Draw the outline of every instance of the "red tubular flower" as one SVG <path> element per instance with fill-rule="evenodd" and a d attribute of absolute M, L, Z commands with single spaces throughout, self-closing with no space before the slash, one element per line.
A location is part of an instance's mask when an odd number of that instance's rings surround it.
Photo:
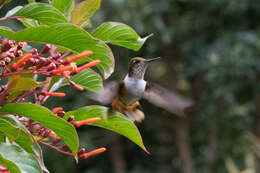
<path fill-rule="evenodd" d="M 50 96 L 63 97 L 65 96 L 65 93 L 51 92 L 42 92 L 39 94 L 46 96 Z"/>
<path fill-rule="evenodd" d="M 82 91 L 85 89 L 79 85 L 75 84 L 74 82 L 69 80 L 70 85 L 74 87 L 76 89 Z"/>
<path fill-rule="evenodd" d="M 80 73 L 81 71 L 87 68 L 93 67 L 94 66 L 100 63 L 100 60 L 95 60 L 82 66 L 77 68 L 75 71 L 76 73 Z"/>
<path fill-rule="evenodd" d="M 53 109 L 52 112 L 53 114 L 57 114 L 59 112 L 63 110 L 63 108 L 61 107 L 57 107 Z"/>
<path fill-rule="evenodd" d="M 73 70 L 75 67 L 74 65 L 69 65 L 67 66 L 61 67 L 57 69 L 52 71 L 52 75 L 53 73 L 55 75 L 65 71 Z"/>
<path fill-rule="evenodd" d="M 106 148 L 100 148 L 98 149 L 97 149 L 87 153 L 85 153 L 79 156 L 79 159 L 85 159 L 91 156 L 99 154 L 106 151 Z"/>
<path fill-rule="evenodd" d="M 7 169 L 9 168 L 7 168 L 2 164 L 0 162 L 0 172 L 3 173 L 9 173 L 11 172 Z"/>
<path fill-rule="evenodd" d="M 23 66 L 23 63 L 29 60 L 32 56 L 32 54 L 30 53 L 26 53 L 19 61 L 13 64 L 11 68 L 14 70 L 15 70 L 21 66 L 22 64 Z"/>
<path fill-rule="evenodd" d="M 101 120 L 101 118 L 100 117 L 96 117 L 94 118 L 90 118 L 85 120 L 79 121 L 77 121 L 73 123 L 74 127 L 78 128 L 79 127 L 86 124 L 97 122 Z"/>
<path fill-rule="evenodd" d="M 51 131 L 50 130 L 49 136 L 53 138 L 56 138 L 57 136 L 55 132 Z"/>
<path fill-rule="evenodd" d="M 68 58 L 64 61 L 64 64 L 68 64 L 71 63 L 71 62 L 76 60 L 87 56 L 91 56 L 92 55 L 92 51 L 85 51 L 72 57 Z"/>

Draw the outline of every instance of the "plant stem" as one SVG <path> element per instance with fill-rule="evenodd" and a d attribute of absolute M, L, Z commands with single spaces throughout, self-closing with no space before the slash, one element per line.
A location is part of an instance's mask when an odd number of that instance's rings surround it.
<path fill-rule="evenodd" d="M 0 18 L 0 22 L 1 21 L 12 19 L 25 18 L 22 16 L 15 16 L 11 17 L 4 17 Z M 0 8 L 1 8 L 3 4 L 0 4 Z"/>
<path fill-rule="evenodd" d="M 45 142 L 39 141 L 37 142 L 44 145 L 47 145 L 45 146 L 49 147 L 63 154 L 70 155 L 68 156 L 73 156 L 73 154 L 69 152 L 66 152 L 62 150 L 57 147 Z"/>

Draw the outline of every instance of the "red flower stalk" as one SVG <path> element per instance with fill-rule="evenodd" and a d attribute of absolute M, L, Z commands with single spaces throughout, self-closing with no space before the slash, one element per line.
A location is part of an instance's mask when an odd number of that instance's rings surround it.
<path fill-rule="evenodd" d="M 52 112 L 53 114 L 57 114 L 59 112 L 63 110 L 63 108 L 61 107 L 57 107 L 53 109 Z"/>
<path fill-rule="evenodd" d="M 74 71 L 77 73 L 79 73 L 83 70 L 87 68 L 93 67 L 94 66 L 100 63 L 100 60 L 95 60 L 91 62 L 79 67 Z"/>
<path fill-rule="evenodd" d="M 85 159 L 91 156 L 99 154 L 106 151 L 106 148 L 100 148 L 98 149 L 97 149 L 87 153 L 85 153 L 79 156 L 79 159 Z"/>
<path fill-rule="evenodd" d="M 65 96 L 65 93 L 51 92 L 42 92 L 39 94 L 46 96 L 50 96 L 63 97 Z"/>
<path fill-rule="evenodd" d="M 73 123 L 74 127 L 78 128 L 79 127 L 86 124 L 97 122 L 101 120 L 101 118 L 100 117 L 96 117 L 94 118 L 90 118 L 85 120 L 79 121 L 77 121 Z"/>
<path fill-rule="evenodd" d="M 15 70 L 21 66 L 22 64 L 23 66 L 23 63 L 29 60 L 32 56 L 32 54 L 30 53 L 26 53 L 19 61 L 13 64 L 11 68 L 14 70 Z"/>
<path fill-rule="evenodd" d="M 71 62 L 76 60 L 87 56 L 91 56 L 92 55 L 92 51 L 85 51 L 72 57 L 68 58 L 64 61 L 64 64 L 68 64 L 71 63 Z"/>

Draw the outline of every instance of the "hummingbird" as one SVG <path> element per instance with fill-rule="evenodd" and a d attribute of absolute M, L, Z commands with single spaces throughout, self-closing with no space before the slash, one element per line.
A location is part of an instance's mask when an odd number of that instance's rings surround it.
<path fill-rule="evenodd" d="M 139 57 L 135 57 L 130 60 L 128 67 L 128 72 L 122 81 L 116 82 L 111 82 L 104 86 L 104 88 L 100 93 L 94 94 L 89 95 L 92 99 L 99 102 L 104 105 L 110 105 L 113 111 L 117 111 L 123 114 L 133 121 L 141 122 L 145 117 L 140 105 L 139 100 L 143 98 L 147 100 L 151 103 L 168 111 L 178 116 L 185 116 L 186 111 L 190 109 L 193 105 L 193 101 L 185 98 L 181 96 L 174 91 L 169 90 L 157 84 L 144 80 L 144 76 L 147 68 L 150 63 L 156 60 L 160 59 L 160 57 L 155 58 L 151 59 L 146 59 Z"/>

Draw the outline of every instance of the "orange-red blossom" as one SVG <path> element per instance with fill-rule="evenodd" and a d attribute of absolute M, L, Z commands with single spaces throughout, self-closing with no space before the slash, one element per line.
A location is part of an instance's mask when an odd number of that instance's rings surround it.
<path fill-rule="evenodd" d="M 32 54 L 30 53 L 26 53 L 19 61 L 13 64 L 12 65 L 12 69 L 15 70 L 20 67 L 20 66 L 24 64 L 24 62 L 28 61 L 32 56 Z"/>
<path fill-rule="evenodd" d="M 71 63 L 71 62 L 76 60 L 87 56 L 91 56 L 92 55 L 92 51 L 88 51 L 90 50 L 86 51 L 85 51 L 72 57 L 66 59 L 65 62 L 66 63 Z"/>
<path fill-rule="evenodd" d="M 105 149 L 107 148 L 101 148 L 94 150 L 87 153 L 85 153 L 79 156 L 79 159 L 85 159 L 91 156 L 99 154 L 107 150 Z"/>
<path fill-rule="evenodd" d="M 95 60 L 93 61 L 88 63 L 77 68 L 76 68 L 75 72 L 78 73 L 79 73 L 83 70 L 87 68 L 93 67 L 94 66 L 100 63 L 100 60 Z"/>
<path fill-rule="evenodd" d="M 52 112 L 53 114 L 57 114 L 59 112 L 63 110 L 63 108 L 61 107 L 57 107 L 53 109 Z"/>
<path fill-rule="evenodd" d="M 63 97 L 65 96 L 65 93 L 53 92 L 42 92 L 41 94 L 45 96 L 50 96 Z"/>
<path fill-rule="evenodd" d="M 93 118 L 89 118 L 81 121 L 77 121 L 72 124 L 76 127 L 76 128 L 86 124 L 97 122 L 101 120 L 101 118 L 100 117 L 97 117 Z"/>

